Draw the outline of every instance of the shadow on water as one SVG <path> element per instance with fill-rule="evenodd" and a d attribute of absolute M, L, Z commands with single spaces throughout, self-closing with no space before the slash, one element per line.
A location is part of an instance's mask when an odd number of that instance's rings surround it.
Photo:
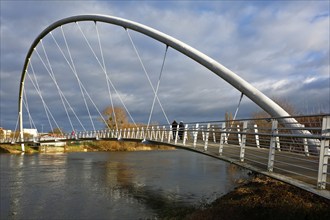
<path fill-rule="evenodd" d="M 111 175 L 111 183 L 116 178 L 116 186 L 112 189 L 120 190 L 122 194 L 128 195 L 135 199 L 138 203 L 142 203 L 147 207 L 155 212 L 158 218 L 165 219 L 181 219 L 196 210 L 207 207 L 209 203 L 220 196 L 221 196 L 225 193 L 218 194 L 212 197 L 214 198 L 203 197 L 199 197 L 198 202 L 193 203 L 185 201 L 188 195 L 183 198 L 175 192 L 165 191 L 160 188 L 155 188 L 135 180 L 138 179 L 135 177 L 136 171 L 125 163 L 118 163 L 108 162 L 107 166 L 110 170 L 106 171 L 116 175 Z M 229 182 L 236 184 L 240 178 L 241 174 L 244 169 L 232 164 L 226 164 L 225 175 Z M 196 195 L 191 195 L 191 197 L 196 197 Z"/>

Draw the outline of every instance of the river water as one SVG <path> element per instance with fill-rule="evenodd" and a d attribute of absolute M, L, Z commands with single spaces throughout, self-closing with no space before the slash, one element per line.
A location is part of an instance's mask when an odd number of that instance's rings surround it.
<path fill-rule="evenodd" d="M 239 169 L 235 166 L 204 155 L 182 150 L 167 150 L 165 151 L 116 152 L 93 152 L 53 154 L 38 154 L 22 155 L 0 154 L 1 164 L 0 176 L 1 180 L 1 219 L 156 219 L 160 216 L 164 216 L 164 212 L 182 207 L 197 206 L 210 202 L 233 189 L 236 185 L 236 179 L 247 177 L 247 171 Z"/>

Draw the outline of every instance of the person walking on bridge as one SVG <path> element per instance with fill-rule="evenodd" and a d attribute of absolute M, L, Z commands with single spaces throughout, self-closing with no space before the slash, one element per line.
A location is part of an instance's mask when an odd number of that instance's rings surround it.
<path fill-rule="evenodd" d="M 184 125 L 183 121 L 180 121 L 179 126 L 179 130 L 178 134 L 181 140 L 183 140 L 184 126 Z"/>
<path fill-rule="evenodd" d="M 174 120 L 172 123 L 172 125 L 173 139 L 177 138 L 176 137 L 177 127 L 178 123 Z"/>

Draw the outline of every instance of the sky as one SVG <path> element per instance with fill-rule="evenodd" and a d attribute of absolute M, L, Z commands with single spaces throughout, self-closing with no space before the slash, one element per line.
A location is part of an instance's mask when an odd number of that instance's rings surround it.
<path fill-rule="evenodd" d="M 83 14 L 102 14 L 131 20 L 148 26 L 174 37 L 207 55 L 231 70 L 269 97 L 273 99 L 288 103 L 300 114 L 330 113 L 329 28 L 329 1 L 158 1 L 14 1 L 0 0 L 1 33 L 0 104 L 0 127 L 15 129 L 17 118 L 19 84 L 24 61 L 30 46 L 39 33 L 52 23 L 63 18 Z M 46 36 L 36 49 L 32 56 L 33 72 L 30 65 L 28 71 L 31 78 L 27 77 L 25 83 L 27 101 L 24 108 L 24 127 L 29 127 L 33 124 L 39 130 L 47 131 L 57 126 L 69 131 L 73 130 L 70 121 L 75 130 L 81 130 L 79 120 L 85 124 L 86 129 L 103 126 L 98 111 L 102 112 L 111 102 L 107 81 L 99 62 L 104 64 L 117 92 L 109 85 L 114 105 L 121 107 L 123 101 L 136 123 L 147 123 L 154 98 L 145 70 L 155 90 L 161 74 L 161 79 L 157 93 L 166 115 L 163 115 L 159 104 L 156 100 L 150 121 L 162 124 L 174 120 L 187 122 L 198 121 L 223 120 L 226 112 L 235 113 L 241 93 L 212 72 L 171 48 L 167 49 L 164 67 L 161 72 L 165 51 L 165 45 L 144 35 L 109 24 L 88 22 L 79 22 L 62 26 L 64 37 L 60 27 L 52 32 L 55 41 L 50 34 Z M 244 96 L 240 105 L 237 118 L 249 118 L 255 112 L 261 111 L 260 107 Z M 79 85 L 67 61 L 71 52 L 80 79 L 87 92 L 81 93 Z M 37 82 L 47 106 L 56 120 L 48 120 L 45 108 L 36 89 Z M 46 67 L 51 68 L 58 83 L 58 88 Z M 57 88 L 64 93 L 70 107 L 64 99 Z M 82 33 L 87 37 L 93 51 L 89 47 Z M 89 113 L 95 122 L 90 122 Z M 55 42 L 61 46 L 62 52 L 58 47 Z M 65 39 L 70 49 L 66 48 Z M 69 109 L 67 114 L 64 105 Z M 138 52 L 136 57 L 135 46 Z"/>

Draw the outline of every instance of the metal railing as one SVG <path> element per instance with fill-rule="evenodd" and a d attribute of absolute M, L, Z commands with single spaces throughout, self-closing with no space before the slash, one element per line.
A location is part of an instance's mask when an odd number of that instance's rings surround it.
<path fill-rule="evenodd" d="M 91 140 L 127 140 L 152 141 L 185 147 L 205 152 L 209 152 L 220 157 L 246 164 L 268 172 L 277 173 L 314 185 L 318 189 L 329 189 L 330 182 L 329 165 L 328 161 L 330 153 L 329 147 L 330 137 L 330 115 L 316 115 L 274 118 L 246 119 L 237 120 L 204 122 L 186 123 L 183 127 L 178 125 L 175 128 L 170 125 L 157 125 L 133 127 L 132 126 L 126 127 L 116 130 L 104 130 L 85 132 L 79 132 L 63 135 L 38 137 L 33 139 L 25 139 L 23 142 L 18 139 L 1 139 L 0 143 L 44 143 L 74 140 L 78 141 Z"/>

